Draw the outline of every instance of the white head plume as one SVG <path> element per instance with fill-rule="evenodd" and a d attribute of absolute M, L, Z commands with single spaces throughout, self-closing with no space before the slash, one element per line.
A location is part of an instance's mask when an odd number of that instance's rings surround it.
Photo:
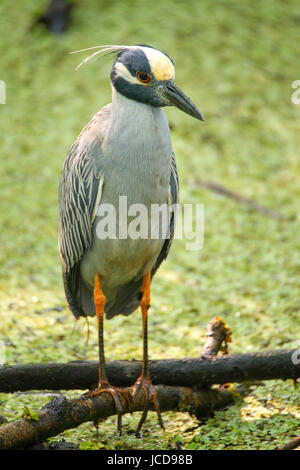
<path fill-rule="evenodd" d="M 82 65 L 83 65 L 97 55 L 105 52 L 110 53 L 116 52 L 117 53 L 122 51 L 123 50 L 128 49 L 133 47 L 135 46 L 119 45 L 103 45 L 101 46 L 94 46 L 89 48 L 78 50 L 71 52 L 71 54 L 97 49 L 97 51 L 91 54 L 82 61 L 76 68 L 77 71 Z"/>

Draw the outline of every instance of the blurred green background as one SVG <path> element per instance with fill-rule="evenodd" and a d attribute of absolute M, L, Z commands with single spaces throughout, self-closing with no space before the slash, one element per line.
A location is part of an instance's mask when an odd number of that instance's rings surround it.
<path fill-rule="evenodd" d="M 300 337 L 299 319 L 300 281 L 300 221 L 299 210 L 300 182 L 300 106 L 292 103 L 292 82 L 300 78 L 300 15 L 297 1 L 263 0 L 259 2 L 230 0 L 222 1 L 168 0 L 152 3 L 144 0 L 118 1 L 81 0 L 74 3 L 72 22 L 67 32 L 57 37 L 35 22 L 48 4 L 48 0 L 28 0 L 20 5 L 0 0 L 0 79 L 6 82 L 6 105 L 0 105 L 0 212 L 1 234 L 0 269 L 0 339 L 6 343 L 6 362 L 10 364 L 97 358 L 96 322 L 90 321 L 91 335 L 86 345 L 86 321 L 75 322 L 67 308 L 63 290 L 57 244 L 58 181 L 65 155 L 82 128 L 99 108 L 111 101 L 110 75 L 111 58 L 96 60 L 75 71 L 84 54 L 69 55 L 70 51 L 101 44 L 127 44 L 146 43 L 165 51 L 175 60 L 177 84 L 192 98 L 207 119 L 203 124 L 174 109 L 167 109 L 179 171 L 182 203 L 203 203 L 205 207 L 205 243 L 200 252 L 185 251 L 185 240 L 175 240 L 168 259 L 162 266 L 153 283 L 149 331 L 151 358 L 198 356 L 204 343 L 206 323 L 215 315 L 220 315 L 233 330 L 232 353 L 292 347 Z M 163 435 L 151 413 L 142 440 L 131 435 L 139 416 L 124 417 L 124 434 L 120 441 L 115 430 L 115 417 L 101 424 L 98 439 L 91 424 L 66 432 L 63 437 L 84 448 L 183 448 L 190 449 L 247 448 L 272 449 L 299 431 L 299 397 L 289 384 L 273 381 L 255 387 L 244 401 L 215 415 L 200 427 L 195 419 L 181 413 L 165 413 L 167 430 Z M 105 324 L 106 359 L 141 358 L 142 351 L 140 314 L 136 313 L 128 318 L 120 316 Z M 29 403 L 36 411 L 50 396 L 27 394 L 0 395 L 1 415 L 14 420 Z M 214 181 L 283 215 L 276 218 L 252 211 L 246 206 L 201 187 L 200 181 Z"/>

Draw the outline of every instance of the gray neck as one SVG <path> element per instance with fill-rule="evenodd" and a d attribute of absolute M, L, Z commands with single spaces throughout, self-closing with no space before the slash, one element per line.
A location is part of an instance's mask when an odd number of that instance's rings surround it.
<path fill-rule="evenodd" d="M 153 158 L 154 152 L 157 152 L 158 146 L 165 152 L 171 152 L 170 134 L 168 122 L 165 114 L 162 108 L 152 106 L 129 99 L 119 93 L 112 84 L 112 96 L 111 117 L 107 134 L 107 144 L 119 150 L 125 157 L 125 153 L 129 152 L 128 157 L 140 155 L 146 158 L 148 154 Z"/>

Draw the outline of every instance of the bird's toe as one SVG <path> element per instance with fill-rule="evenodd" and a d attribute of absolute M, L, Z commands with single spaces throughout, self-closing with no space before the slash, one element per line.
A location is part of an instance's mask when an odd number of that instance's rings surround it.
<path fill-rule="evenodd" d="M 82 395 L 83 398 L 88 398 L 99 395 L 103 393 L 107 393 L 112 396 L 115 406 L 117 414 L 117 428 L 121 436 L 122 432 L 122 415 L 124 414 L 126 407 L 124 410 L 124 404 L 121 403 L 120 396 L 124 397 L 128 411 L 130 411 L 131 407 L 131 399 L 129 390 L 126 388 L 120 388 L 114 387 L 109 384 L 103 384 L 99 385 L 97 389 L 87 392 Z"/>
<path fill-rule="evenodd" d="M 136 431 L 136 435 L 138 436 L 141 430 L 143 425 L 146 420 L 149 406 L 149 404 L 153 403 L 158 419 L 159 424 L 162 429 L 165 430 L 164 424 L 162 418 L 158 399 L 156 391 L 149 376 L 140 376 L 137 380 L 133 387 L 132 386 L 131 391 L 132 401 L 133 403 L 140 391 L 143 391 L 144 395 L 144 407 L 143 412 Z"/>

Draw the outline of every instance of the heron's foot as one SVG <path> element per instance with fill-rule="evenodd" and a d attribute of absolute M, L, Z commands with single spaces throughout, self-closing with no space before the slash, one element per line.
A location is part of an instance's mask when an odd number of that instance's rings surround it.
<path fill-rule="evenodd" d="M 131 397 L 128 388 L 120 388 L 114 387 L 107 382 L 98 385 L 98 387 L 94 390 L 92 390 L 83 394 L 82 397 L 86 398 L 99 395 L 102 393 L 107 393 L 111 395 L 114 401 L 115 406 L 117 413 L 117 428 L 121 436 L 122 433 L 122 414 L 124 414 L 123 408 L 120 399 L 119 394 L 124 396 L 128 406 L 130 412 L 131 406 Z"/>
<path fill-rule="evenodd" d="M 143 376 L 143 375 L 138 378 L 136 382 L 131 389 L 132 393 L 132 402 L 134 400 L 140 390 L 143 390 L 145 397 L 145 404 L 143 412 L 140 421 L 136 430 L 136 435 L 138 436 L 145 421 L 147 416 L 149 404 L 152 402 L 154 406 L 155 410 L 157 414 L 159 424 L 162 429 L 165 430 L 164 424 L 162 418 L 160 410 L 159 403 L 156 391 L 149 376 Z"/>

